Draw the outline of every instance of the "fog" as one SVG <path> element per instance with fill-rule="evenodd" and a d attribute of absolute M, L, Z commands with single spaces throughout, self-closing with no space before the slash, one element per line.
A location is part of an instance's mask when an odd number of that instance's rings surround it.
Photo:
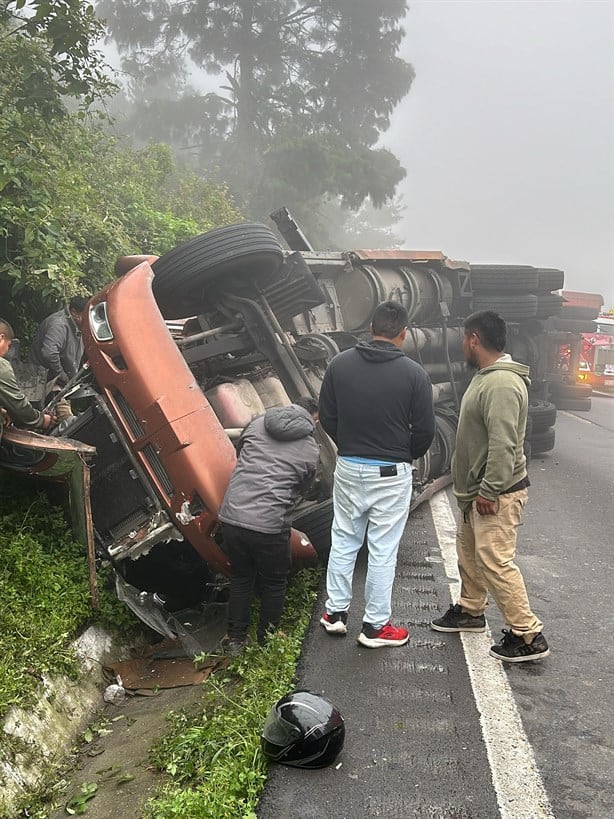
<path fill-rule="evenodd" d="M 401 55 L 416 69 L 416 78 L 409 94 L 396 109 L 391 127 L 382 140 L 402 160 L 408 175 L 399 187 L 406 209 L 404 219 L 394 230 L 405 238 L 405 247 L 442 250 L 450 257 L 474 262 L 513 263 L 562 268 L 566 273 L 566 288 L 601 293 L 608 309 L 614 305 L 614 3 L 606 0 L 413 0 L 405 22 L 406 33 Z"/>

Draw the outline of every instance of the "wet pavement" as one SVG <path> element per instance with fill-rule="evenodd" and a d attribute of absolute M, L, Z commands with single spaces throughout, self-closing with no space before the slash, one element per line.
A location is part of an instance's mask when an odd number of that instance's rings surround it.
<path fill-rule="evenodd" d="M 459 636 L 439 634 L 429 629 L 430 620 L 449 606 L 451 596 L 428 503 L 413 512 L 401 543 L 393 599 L 393 622 L 409 626 L 411 638 L 407 646 L 367 650 L 355 642 L 361 626 L 366 560 L 361 552 L 354 577 L 354 598 L 348 621 L 348 635 L 344 638 L 328 636 L 318 623 L 325 599 L 324 589 L 314 613 L 298 671 L 298 687 L 324 694 L 339 708 L 346 722 L 346 745 L 333 767 L 311 771 L 272 765 L 258 813 L 260 819 L 308 819 L 325 816 L 331 819 L 354 819 L 364 817 L 462 819 L 491 819 L 500 815 L 494 791 L 490 785 L 491 773 Z"/>
<path fill-rule="evenodd" d="M 333 767 L 313 772 L 272 765 L 258 813 L 259 819 L 292 819 L 296 817 L 418 819 L 612 819 L 614 815 L 614 714 L 611 679 L 614 660 L 612 591 L 614 510 L 613 495 L 614 397 L 593 396 L 591 412 L 558 412 L 555 450 L 535 457 L 528 468 L 532 482 L 527 509 L 519 535 L 518 561 L 527 585 L 532 608 L 543 621 L 551 653 L 544 661 L 503 665 L 488 656 L 488 634 L 459 635 L 431 632 L 429 623 L 435 613 L 445 611 L 456 588 L 453 524 L 441 518 L 442 509 L 452 516 L 456 508 L 449 489 L 412 513 L 399 553 L 398 572 L 393 594 L 393 619 L 411 627 L 408 647 L 365 650 L 354 642 L 361 625 L 364 561 L 357 566 L 348 637 L 333 639 L 317 623 L 326 598 L 323 590 L 311 623 L 298 673 L 297 686 L 324 693 L 342 711 L 347 725 L 346 746 Z M 495 604 L 487 610 L 487 622 L 496 640 L 505 624 Z"/>

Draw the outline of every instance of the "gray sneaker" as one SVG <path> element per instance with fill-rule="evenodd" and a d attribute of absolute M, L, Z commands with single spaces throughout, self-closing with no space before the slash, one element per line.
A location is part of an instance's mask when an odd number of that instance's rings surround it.
<path fill-rule="evenodd" d="M 482 633 L 486 631 L 486 623 L 484 615 L 473 616 L 463 611 L 459 604 L 455 604 L 450 606 L 447 612 L 441 618 L 435 619 L 431 622 L 431 628 L 436 631 L 449 633 L 468 632 Z"/>

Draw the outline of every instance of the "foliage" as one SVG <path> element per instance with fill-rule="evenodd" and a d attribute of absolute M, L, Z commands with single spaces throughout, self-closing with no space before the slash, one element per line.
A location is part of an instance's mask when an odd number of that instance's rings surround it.
<path fill-rule="evenodd" d="M 92 46 L 103 37 L 103 23 L 96 17 L 93 5 L 77 0 L 3 0 L 0 4 L 0 108 L 9 104 L 19 111 L 29 111 L 45 118 L 60 116 L 65 110 L 63 96 L 78 98 L 81 106 L 87 108 L 94 100 L 106 97 L 115 87 L 108 76 L 108 70 L 101 53 Z"/>
<path fill-rule="evenodd" d="M 399 24 L 406 10 L 406 0 L 302 2 L 295 0 L 242 0 L 238 2 L 199 0 L 100 0 L 98 10 L 108 17 L 109 33 L 124 56 L 123 67 L 131 80 L 127 91 L 133 113 L 124 127 L 142 137 L 156 136 L 189 151 L 192 159 L 212 173 L 217 167 L 253 216 L 264 219 L 270 210 L 285 204 L 298 213 L 298 205 L 324 196 L 341 197 L 344 204 L 356 209 L 368 196 L 377 207 L 389 199 L 405 173 L 395 155 L 377 146 L 381 133 L 388 128 L 393 108 L 408 91 L 414 75 L 411 66 L 396 55 L 404 32 Z M 217 90 L 200 93 L 186 84 L 188 67 L 207 77 L 203 85 L 217 84 Z"/>
<path fill-rule="evenodd" d="M 316 595 L 319 572 L 303 571 L 291 581 L 282 626 L 284 633 L 275 635 L 264 650 L 252 645 L 233 663 L 220 681 L 210 678 L 199 714 L 174 714 L 171 734 L 158 743 L 152 754 L 154 763 L 169 775 L 171 781 L 159 796 L 150 803 L 148 814 L 153 819 L 198 819 L 204 816 L 214 819 L 238 818 L 255 819 L 255 811 L 266 777 L 266 763 L 260 751 L 260 733 L 266 716 L 273 703 L 292 688 L 296 666 Z"/>
<path fill-rule="evenodd" d="M 178 172 L 167 147 L 155 144 L 141 150 L 127 148 L 98 128 L 70 116 L 37 129 L 33 120 L 16 112 L 0 121 L 0 299 L 14 308 L 7 317 L 23 327 L 26 316 L 41 318 L 49 310 L 76 293 L 93 293 L 110 280 L 117 256 L 132 253 L 162 254 L 184 240 L 218 225 L 240 220 L 223 186 L 207 182 L 192 174 Z"/>
<path fill-rule="evenodd" d="M 111 88 L 104 80 L 102 64 L 91 47 L 90 40 L 101 33 L 92 6 L 73 0 L 41 2 L 5 2 L 0 8 L 0 103 L 3 115 L 0 119 L 0 299 L 2 314 L 22 330 L 77 293 L 91 293 L 110 280 L 116 256 L 134 252 L 162 253 L 195 234 L 240 218 L 224 187 L 179 171 L 167 147 L 154 145 L 139 151 L 126 147 L 101 127 L 97 118 L 84 112 L 93 99 L 104 96 Z M 82 109 L 70 115 L 64 106 L 65 94 L 77 95 Z"/>
<path fill-rule="evenodd" d="M 128 621 L 121 613 L 122 607 L 103 581 L 100 585 L 101 609 L 95 614 L 90 606 L 87 562 L 83 547 L 75 542 L 67 527 L 61 508 L 52 506 L 44 493 L 34 491 L 30 480 L 19 481 L 12 477 L 10 482 L 2 480 L 2 516 L 0 520 L 0 643 L 0 717 L 12 705 L 27 707 L 32 701 L 43 675 L 54 673 L 76 674 L 77 665 L 69 645 L 86 623 L 93 620 L 107 627 L 125 628 Z"/>

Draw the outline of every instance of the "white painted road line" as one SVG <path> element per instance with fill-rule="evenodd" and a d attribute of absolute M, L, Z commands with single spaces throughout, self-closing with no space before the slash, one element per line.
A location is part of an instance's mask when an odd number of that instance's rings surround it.
<path fill-rule="evenodd" d="M 493 641 L 488 627 L 486 633 L 460 634 L 480 721 L 500 813 L 501 819 L 555 819 L 538 769 L 532 748 L 525 733 L 511 689 L 501 662 L 489 656 L 488 651 Z M 455 541 L 456 522 L 445 491 L 440 491 L 429 502 L 447 576 L 450 580 L 451 599 L 456 602 L 459 596 L 460 580 L 457 564 Z"/>

